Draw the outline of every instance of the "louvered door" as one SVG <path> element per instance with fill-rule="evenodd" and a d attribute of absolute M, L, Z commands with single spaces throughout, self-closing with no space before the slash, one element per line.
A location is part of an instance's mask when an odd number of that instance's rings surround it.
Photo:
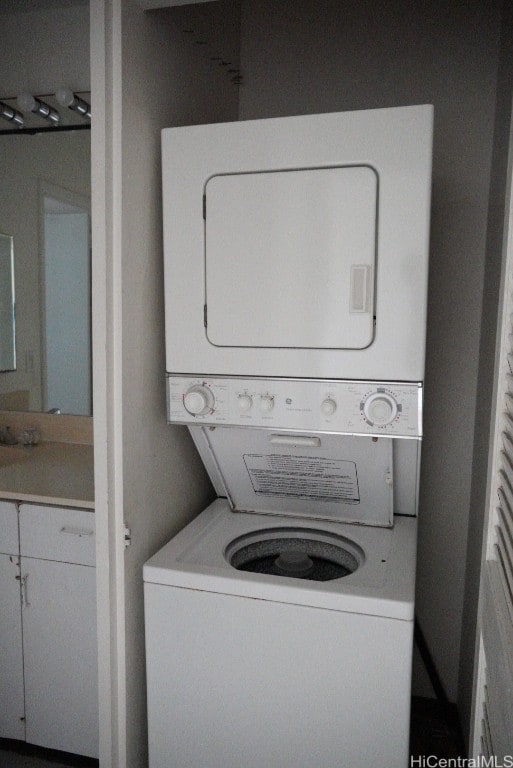
<path fill-rule="evenodd" d="M 508 612 L 511 622 L 513 622 L 513 376 L 509 372 L 506 376 L 508 390 L 505 395 L 504 428 L 502 435 L 502 448 L 500 452 L 499 484 L 497 491 L 499 503 L 496 510 L 495 521 L 495 528 L 494 559 L 497 564 L 497 576 L 504 591 L 505 601 L 505 607 Z M 507 357 L 509 366 L 513 367 L 511 351 Z"/>
<path fill-rule="evenodd" d="M 502 293 L 495 374 L 494 416 L 491 463 L 488 481 L 487 505 L 480 590 L 477 636 L 479 645 L 475 675 L 471 748 L 474 756 L 495 756 L 498 764 L 513 753 L 513 209 L 510 184 L 508 191 L 509 213 L 504 234 L 505 252 L 501 289 Z"/>

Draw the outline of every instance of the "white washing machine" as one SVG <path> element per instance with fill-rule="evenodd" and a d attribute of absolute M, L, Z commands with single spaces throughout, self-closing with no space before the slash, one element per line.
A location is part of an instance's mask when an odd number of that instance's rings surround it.
<path fill-rule="evenodd" d="M 316 764 L 325 768 L 396 768 L 407 765 L 416 547 L 416 508 L 420 446 L 418 435 L 400 439 L 381 435 L 347 435 L 311 429 L 311 388 L 321 397 L 325 394 L 316 382 L 283 382 L 279 391 L 274 381 L 246 380 L 247 397 L 273 396 L 273 416 L 294 405 L 296 430 L 244 427 L 238 401 L 239 381 L 232 382 L 232 397 L 225 393 L 224 412 L 230 427 L 211 423 L 191 427 L 192 436 L 220 497 L 144 566 L 150 767 L 255 768 L 306 768 Z M 397 430 L 403 417 L 407 430 L 418 398 L 418 387 L 394 388 L 398 405 Z M 368 384 L 351 384 L 354 411 L 359 411 Z M 182 419 L 186 419 L 186 397 L 182 397 Z M 221 383 L 212 388 L 220 396 Z M 184 394 L 191 389 L 184 380 Z"/>
<path fill-rule="evenodd" d="M 408 751 L 416 537 L 416 518 L 399 518 L 393 528 L 385 529 L 233 512 L 225 499 L 218 499 L 144 566 L 150 768 L 313 768 L 370 768 L 406 768 Z M 270 574 L 281 554 L 283 561 L 281 576 Z M 319 582 L 311 564 L 327 568 Z M 253 568 L 268 570 L 268 574 L 253 572 Z"/>
<path fill-rule="evenodd" d="M 187 424 L 219 498 L 144 566 L 150 768 L 366 768 L 407 766 L 415 570 L 416 524 L 422 422 L 432 130 L 432 107 L 424 106 L 169 129 L 163 132 L 164 238 L 168 422 Z"/>

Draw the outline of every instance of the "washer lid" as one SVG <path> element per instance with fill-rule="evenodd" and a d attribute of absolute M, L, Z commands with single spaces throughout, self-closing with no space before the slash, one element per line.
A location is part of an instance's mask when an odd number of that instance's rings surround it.
<path fill-rule="evenodd" d="M 392 439 L 355 436 L 316 434 L 294 435 L 267 430 L 217 427 L 195 431 L 195 440 L 217 490 L 228 498 L 233 510 L 348 522 L 380 526 L 391 526 L 393 522 L 393 456 Z"/>

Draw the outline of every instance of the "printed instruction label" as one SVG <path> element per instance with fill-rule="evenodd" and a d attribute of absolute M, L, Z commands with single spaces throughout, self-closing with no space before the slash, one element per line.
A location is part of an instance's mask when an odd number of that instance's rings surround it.
<path fill-rule="evenodd" d="M 329 502 L 337 501 L 357 505 L 360 501 L 356 464 L 351 461 L 316 457 L 278 454 L 245 454 L 243 458 L 255 493 L 265 496 L 278 496 L 294 498 L 305 498 Z"/>

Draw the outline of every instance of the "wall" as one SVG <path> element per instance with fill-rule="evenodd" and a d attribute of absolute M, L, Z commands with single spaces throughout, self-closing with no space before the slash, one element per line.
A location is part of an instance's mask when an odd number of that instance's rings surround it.
<path fill-rule="evenodd" d="M 0 402 L 2 394 L 19 391 L 29 392 L 29 410 L 42 410 L 41 386 L 42 338 L 40 323 L 41 301 L 40 287 L 43 238 L 40 229 L 40 212 L 42 184 L 49 183 L 74 193 L 90 197 L 90 134 L 86 131 L 38 134 L 0 135 L 0 165 L 2 180 L 0 187 L 0 231 L 14 236 L 17 370 L 11 373 L 0 373 Z"/>
<path fill-rule="evenodd" d="M 65 85 L 79 91 L 90 90 L 89 65 L 89 0 L 75 0 L 67 3 L 57 0 L 44 3 L 20 2 L 2 2 L 0 9 L 0 71 L 2 75 L 2 91 L 0 99 L 15 96 L 25 91 L 35 94 L 54 93 L 58 87 Z"/>
<path fill-rule="evenodd" d="M 103 763 L 137 768 L 146 765 L 147 756 L 142 563 L 205 506 L 212 495 L 212 489 L 186 429 L 166 425 L 160 140 L 160 129 L 165 126 L 237 118 L 237 91 L 223 72 L 189 43 L 165 11 L 143 13 L 133 0 L 94 1 L 92 12 L 106 16 L 95 20 L 93 57 L 104 57 L 107 66 L 102 75 L 100 64 L 94 64 L 100 89 L 100 77 L 106 76 L 107 100 L 101 107 L 102 119 L 94 128 L 93 172 L 94 176 L 93 245 L 102 261 L 93 265 L 94 302 L 96 514 L 100 528 L 109 538 L 110 576 L 104 567 L 101 574 L 102 614 L 100 667 L 113 681 L 111 708 L 107 712 L 107 696 L 102 694 L 101 711 L 113 719 L 111 744 L 103 726 L 101 755 Z M 131 530 L 132 544 L 125 552 L 122 540 L 124 521 Z M 110 600 L 110 637 L 106 621 L 106 600 Z M 105 656 L 107 642 L 111 650 L 110 668 Z"/>
<path fill-rule="evenodd" d="M 298 0 L 292 4 L 280 0 L 242 1 L 241 64 L 244 80 L 240 97 L 241 119 L 424 103 L 435 104 L 434 176 L 425 401 L 425 430 L 420 508 L 417 596 L 417 613 L 450 699 L 456 700 L 471 480 L 481 315 L 500 22 L 500 0 L 473 0 L 451 3 L 435 0 L 419 3 L 397 0 L 381 4 L 368 0 L 346 0 L 342 2 Z M 415 673 L 415 692 L 423 693 L 420 669 Z"/>

